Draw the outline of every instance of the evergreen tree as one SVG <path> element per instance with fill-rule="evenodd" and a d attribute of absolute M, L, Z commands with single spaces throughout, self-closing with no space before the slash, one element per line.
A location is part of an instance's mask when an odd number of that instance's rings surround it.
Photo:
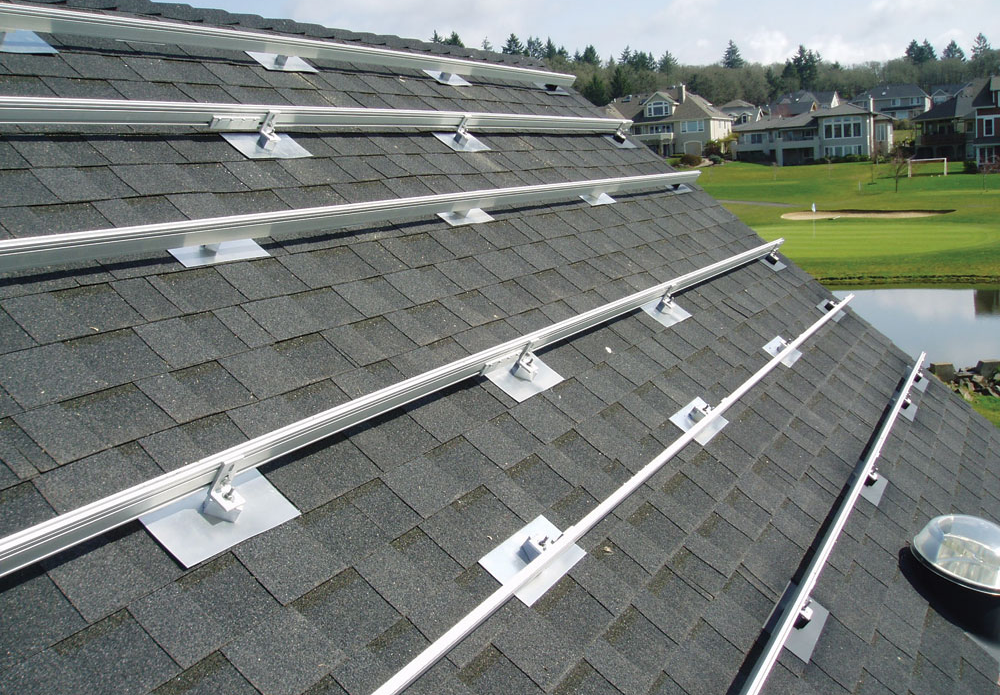
<path fill-rule="evenodd" d="M 656 62 L 651 53 L 647 53 L 642 51 L 638 51 L 631 54 L 625 63 L 637 71 L 648 71 L 653 72 L 656 68 Z"/>
<path fill-rule="evenodd" d="M 619 62 L 623 64 L 628 64 L 632 56 L 632 53 L 630 48 L 627 44 L 619 57 Z"/>
<path fill-rule="evenodd" d="M 918 44 L 914 38 L 908 45 L 905 51 L 905 57 L 913 64 L 919 66 L 929 61 L 936 60 L 936 56 L 933 48 L 925 38 L 923 44 Z"/>
<path fill-rule="evenodd" d="M 515 34 L 511 33 L 501 51 L 504 54 L 516 55 L 517 54 L 523 54 L 525 50 L 524 46 Z"/>
<path fill-rule="evenodd" d="M 745 66 L 745 61 L 741 56 L 738 48 L 732 40 L 729 40 L 728 45 L 724 53 L 722 60 L 722 66 L 731 69 L 737 69 Z"/>
<path fill-rule="evenodd" d="M 481 48 L 486 51 L 493 51 L 493 47 L 488 38 L 489 37 L 484 37 L 484 38 L 481 44 Z"/>
<path fill-rule="evenodd" d="M 925 61 L 932 61 L 937 60 L 936 52 L 926 38 L 925 38 L 921 46 L 921 48 L 925 57 Z"/>
<path fill-rule="evenodd" d="M 444 39 L 440 36 L 435 29 L 431 38 L 431 42 L 439 44 L 444 42 Z"/>
<path fill-rule="evenodd" d="M 456 31 L 452 31 L 450 35 L 447 39 L 442 42 L 445 44 L 460 47 L 464 47 L 464 45 Z"/>
<path fill-rule="evenodd" d="M 580 90 L 582 95 L 592 103 L 598 106 L 604 106 L 610 101 L 606 84 L 596 71 Z"/>
<path fill-rule="evenodd" d="M 798 79 L 799 84 L 802 89 L 815 89 L 821 58 L 819 54 L 810 50 L 805 49 L 803 45 L 800 45 L 796 54 L 791 60 L 791 64 Z"/>
<path fill-rule="evenodd" d="M 525 46 L 525 54 L 533 58 L 540 59 L 545 58 L 545 48 L 540 38 L 528 36 Z"/>
<path fill-rule="evenodd" d="M 942 53 L 942 59 L 956 59 L 960 61 L 965 61 L 965 56 L 964 51 L 960 48 L 954 39 L 945 47 Z"/>
<path fill-rule="evenodd" d="M 633 82 L 631 76 L 626 68 L 619 64 L 613 71 L 609 86 L 609 97 L 613 99 L 630 94 L 634 92 Z"/>
<path fill-rule="evenodd" d="M 982 32 L 976 36 L 974 44 L 971 50 L 971 56 L 972 60 L 976 60 L 984 56 L 988 52 L 992 50 L 989 42 Z"/>
<path fill-rule="evenodd" d="M 668 74 L 678 67 L 677 61 L 669 51 L 665 51 L 659 60 L 657 66 L 658 71 L 664 74 Z"/>
<path fill-rule="evenodd" d="M 553 42 L 550 37 L 548 37 L 545 45 L 544 52 L 544 57 L 549 60 L 554 59 L 558 54 L 558 50 Z"/>
<path fill-rule="evenodd" d="M 588 45 L 584 50 L 579 62 L 581 62 L 596 66 L 600 65 L 601 61 L 595 47 L 592 45 Z"/>

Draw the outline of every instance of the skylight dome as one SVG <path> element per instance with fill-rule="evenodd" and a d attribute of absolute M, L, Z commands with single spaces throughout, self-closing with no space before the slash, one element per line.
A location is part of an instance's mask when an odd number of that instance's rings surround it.
<path fill-rule="evenodd" d="M 917 558 L 935 572 L 963 586 L 992 595 L 1000 595 L 1000 526 L 980 518 L 966 515 L 943 515 L 930 520 L 923 530 L 915 536 L 911 549 Z"/>

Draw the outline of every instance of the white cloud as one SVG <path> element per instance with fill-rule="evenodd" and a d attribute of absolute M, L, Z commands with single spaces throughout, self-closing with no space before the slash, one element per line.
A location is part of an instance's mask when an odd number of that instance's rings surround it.
<path fill-rule="evenodd" d="M 508 0 L 500 4 L 494 0 L 376 0 L 354 3 L 315 0 L 190 0 L 195 4 L 243 12 L 289 17 L 345 29 L 427 39 L 436 30 L 441 33 L 457 31 L 468 46 L 478 46 L 486 35 L 497 49 L 513 31 L 523 41 L 530 35 L 549 37 L 572 52 L 593 43 L 602 57 L 617 56 L 626 45 L 660 56 L 667 49 L 683 64 L 708 64 L 720 61 L 728 40 L 733 39 L 747 61 L 780 62 L 791 56 L 799 44 L 847 65 L 900 57 L 911 39 L 928 39 L 939 53 L 952 38 L 968 53 L 976 34 L 982 32 L 996 44 L 1000 43 L 1000 17 L 996 0 L 964 0 L 960 11 L 949 11 L 937 0 L 840 0 L 832 5 L 772 0 L 739 3 L 708 0 L 634 0 L 627 4 L 610 5 L 602 0 Z"/>

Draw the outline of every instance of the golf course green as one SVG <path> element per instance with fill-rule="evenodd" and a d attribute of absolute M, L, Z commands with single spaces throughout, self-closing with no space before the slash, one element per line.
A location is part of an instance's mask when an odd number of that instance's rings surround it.
<path fill-rule="evenodd" d="M 917 176 L 907 179 L 904 172 L 897 189 L 892 164 L 850 163 L 779 167 L 730 161 L 724 165 L 705 168 L 697 182 L 766 240 L 786 238 L 782 251 L 828 286 L 872 287 L 883 286 L 971 286 L 1000 283 L 1000 175 L 963 174 L 961 162 L 950 163 L 949 176 L 941 176 L 941 163 L 924 165 Z M 814 202 L 818 212 L 845 211 L 944 211 L 940 214 L 914 218 L 863 218 L 834 215 L 832 219 L 802 220 L 782 219 L 788 212 L 809 212 Z"/>

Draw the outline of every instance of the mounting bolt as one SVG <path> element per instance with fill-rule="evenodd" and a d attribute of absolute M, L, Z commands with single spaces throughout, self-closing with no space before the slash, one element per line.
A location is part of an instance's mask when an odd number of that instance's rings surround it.
<path fill-rule="evenodd" d="M 798 615 L 794 624 L 794 629 L 802 629 L 812 620 L 814 613 L 812 606 L 811 607 L 812 599 L 808 597 L 806 601 L 803 605 Z"/>
<path fill-rule="evenodd" d="M 877 468 L 873 468 L 869 473 L 866 479 L 865 484 L 867 486 L 873 486 L 879 481 L 880 477 Z"/>

